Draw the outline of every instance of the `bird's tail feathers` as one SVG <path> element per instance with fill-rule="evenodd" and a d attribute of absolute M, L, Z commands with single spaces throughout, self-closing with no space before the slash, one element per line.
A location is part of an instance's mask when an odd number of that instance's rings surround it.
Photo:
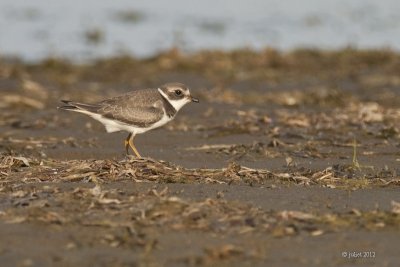
<path fill-rule="evenodd" d="M 95 112 L 100 108 L 98 105 L 94 104 L 87 104 L 75 102 L 67 100 L 62 100 L 60 101 L 64 103 L 64 105 L 58 107 L 58 109 L 68 110 L 72 111 L 83 112 L 81 111 Z"/>

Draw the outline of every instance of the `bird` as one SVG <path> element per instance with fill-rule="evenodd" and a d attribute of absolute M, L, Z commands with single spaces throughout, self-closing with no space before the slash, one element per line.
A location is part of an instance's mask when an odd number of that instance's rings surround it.
<path fill-rule="evenodd" d="M 85 114 L 102 123 L 108 133 L 120 131 L 125 131 L 129 133 L 124 143 L 126 154 L 129 155 L 129 146 L 133 151 L 137 158 L 142 158 L 133 142 L 136 135 L 141 134 L 153 129 L 160 127 L 173 120 L 180 109 L 190 102 L 200 103 L 198 99 L 192 96 L 188 87 L 182 83 L 174 82 L 164 84 L 156 88 L 140 89 L 136 90 L 92 104 L 82 103 L 66 100 L 60 100 L 64 104 L 57 109 L 72 111 Z"/>

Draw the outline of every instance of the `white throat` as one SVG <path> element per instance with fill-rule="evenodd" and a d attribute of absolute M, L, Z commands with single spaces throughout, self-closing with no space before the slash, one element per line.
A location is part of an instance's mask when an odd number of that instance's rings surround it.
<path fill-rule="evenodd" d="M 158 89 L 159 93 L 173 106 L 176 111 L 178 111 L 186 104 L 190 102 L 190 100 L 186 98 L 181 99 L 177 100 L 173 100 L 169 99 L 167 95 L 159 88 Z"/>

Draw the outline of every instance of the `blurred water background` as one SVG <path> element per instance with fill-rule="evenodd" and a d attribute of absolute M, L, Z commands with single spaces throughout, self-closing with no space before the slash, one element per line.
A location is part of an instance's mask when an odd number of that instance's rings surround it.
<path fill-rule="evenodd" d="M 148 57 L 173 47 L 189 52 L 205 49 L 229 49 L 242 48 L 261 49 L 267 46 L 283 50 L 288 50 L 301 47 L 306 48 L 335 49 L 349 46 L 357 48 L 383 48 L 400 49 L 400 0 L 342 0 L 328 1 L 312 0 L 290 1 L 268 0 L 210 0 L 196 1 L 174 0 L 165 1 L 125 0 L 78 0 L 61 1 L 49 0 L 24 1 L 20 0 L 0 0 L 0 56 L 15 56 L 27 61 L 36 61 L 48 57 L 59 57 L 80 61 L 96 58 L 127 54 L 139 57 Z"/>

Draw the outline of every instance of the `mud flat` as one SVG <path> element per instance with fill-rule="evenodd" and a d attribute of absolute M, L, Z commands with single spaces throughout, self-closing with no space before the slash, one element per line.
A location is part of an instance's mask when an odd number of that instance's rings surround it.
<path fill-rule="evenodd" d="M 33 65 L 5 59 L 0 61 L 0 239 L 0 260 L 4 266 L 229 266 L 397 266 L 400 241 L 400 78 L 400 55 L 390 51 L 361 51 L 349 49 L 329 52 L 309 50 L 299 50 L 288 53 L 267 49 L 258 53 L 246 50 L 229 52 L 209 51 L 188 55 L 173 50 L 145 60 L 124 57 L 100 60 L 82 66 L 53 58 Z M 102 125 L 83 116 L 57 110 L 58 100 L 65 99 L 93 102 L 139 87 L 156 86 L 168 81 L 179 81 L 188 84 L 201 101 L 201 105 L 187 105 L 167 127 L 136 137 L 137 147 L 146 158 L 141 160 L 125 156 L 123 147 L 124 133 L 105 134 Z"/>

